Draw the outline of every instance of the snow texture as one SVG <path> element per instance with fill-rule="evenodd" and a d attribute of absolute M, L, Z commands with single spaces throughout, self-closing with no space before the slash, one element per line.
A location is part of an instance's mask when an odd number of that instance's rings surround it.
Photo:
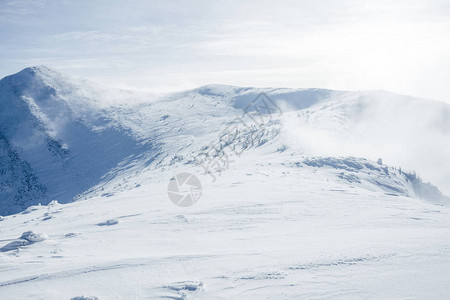
<path fill-rule="evenodd" d="M 239 87 L 214 85 L 158 97 L 110 89 L 40 66 L 29 68 L 0 80 L 0 229 L 0 299 L 381 299 L 448 299 L 450 295 L 450 222 L 449 175 L 450 107 L 445 104 L 379 91 L 352 92 L 317 89 L 283 89 Z M 194 173 L 202 183 L 201 199 L 189 208 L 176 207 L 168 198 L 166 189 L 170 179 L 182 172 Z M 253 104 L 257 97 L 268 97 L 271 108 Z M 221 168 L 205 168 L 205 163 L 219 161 Z"/>

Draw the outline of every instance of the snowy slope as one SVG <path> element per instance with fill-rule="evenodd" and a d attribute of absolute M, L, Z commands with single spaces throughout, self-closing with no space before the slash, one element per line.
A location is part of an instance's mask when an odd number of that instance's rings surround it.
<path fill-rule="evenodd" d="M 63 203 L 71 201 L 94 184 L 108 171 L 127 157 L 152 146 L 139 144 L 126 129 L 111 120 L 101 100 L 108 95 L 93 87 L 88 83 L 80 79 L 70 78 L 44 67 L 35 67 L 26 69 L 14 75 L 5 78 L 0 81 L 0 115 L 1 133 L 12 149 L 18 153 L 19 157 L 29 165 L 27 171 L 35 177 L 38 185 L 45 187 L 46 192 L 45 197 L 29 197 L 28 201 L 16 202 L 0 207 L 0 213 L 19 212 L 31 204 L 48 203 L 54 198 Z M 9 198 L 19 197 L 24 198 L 25 196 L 11 194 Z M 25 186 L 17 189 L 26 189 Z"/>
<path fill-rule="evenodd" d="M 7 217 L 2 221 L 1 233 L 3 245 L 1 250 L 0 294 L 2 299 L 68 299 L 84 295 L 107 299 L 264 299 L 321 298 L 341 299 L 420 298 L 445 299 L 449 297 L 450 211 L 447 207 L 434 205 L 387 189 L 381 191 L 375 184 L 364 182 L 351 184 L 339 177 L 342 170 L 297 165 L 274 154 L 256 154 L 239 160 L 213 184 L 208 175 L 200 176 L 204 188 L 201 200 L 189 209 L 175 207 L 167 198 L 167 177 L 130 190 L 64 205 L 53 204 L 30 209 L 24 214 Z M 47 238 L 41 242 L 29 243 L 18 238 L 29 229 Z M 362 179 L 369 171 L 365 169 L 357 175 Z M 187 171 L 184 166 L 170 171 Z"/>
<path fill-rule="evenodd" d="M 392 298 L 448 298 L 450 273 L 450 200 L 434 186 L 423 181 L 412 170 L 424 170 L 427 179 L 434 177 L 444 191 L 448 186 L 448 169 L 445 163 L 450 110 L 448 105 L 382 92 L 352 92 L 315 89 L 266 89 L 213 85 L 160 97 L 102 88 L 84 80 L 68 76 L 44 67 L 32 67 L 0 80 L 0 214 L 9 215 L 0 219 L 0 299 L 69 299 L 89 295 L 104 299 L 193 299 Z M 179 208 L 167 199 L 167 185 L 171 177 L 180 172 L 189 172 L 198 176 L 204 188 L 200 201 L 190 208 Z M 404 161 L 389 153 L 398 147 L 411 147 Z M 204 167 L 210 161 L 219 161 L 221 169 Z M 375 159 L 380 157 L 397 167 L 390 167 Z M 412 137 L 423 144 L 413 145 Z M 434 150 L 429 156 L 421 152 Z"/>

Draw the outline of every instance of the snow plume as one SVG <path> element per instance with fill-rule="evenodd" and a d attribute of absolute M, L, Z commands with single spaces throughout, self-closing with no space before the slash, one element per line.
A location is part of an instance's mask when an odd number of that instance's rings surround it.
<path fill-rule="evenodd" d="M 450 130 L 450 105 L 406 96 L 397 95 L 382 91 L 349 92 L 345 97 L 330 98 L 309 108 L 289 115 L 285 120 L 290 132 L 291 142 L 306 151 L 317 155 L 330 156 L 356 156 L 365 157 L 375 160 L 381 157 L 389 165 L 400 166 L 408 170 L 415 170 L 427 181 L 431 181 L 439 186 L 446 194 L 450 194 Z"/>

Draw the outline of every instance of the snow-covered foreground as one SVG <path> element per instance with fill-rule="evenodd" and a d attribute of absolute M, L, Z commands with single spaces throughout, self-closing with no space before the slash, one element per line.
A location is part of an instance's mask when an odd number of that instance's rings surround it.
<path fill-rule="evenodd" d="M 3 247 L 0 256 L 0 299 L 69 299 L 79 296 L 94 296 L 100 299 L 287 299 L 297 298 L 318 299 L 336 298 L 355 299 L 383 299 L 390 298 L 445 299 L 450 297 L 450 209 L 376 189 L 369 191 L 363 180 L 361 187 L 336 178 L 339 173 L 335 169 L 303 166 L 279 158 L 278 154 L 256 153 L 237 160 L 212 184 L 209 175 L 199 175 L 204 185 L 201 201 L 189 208 L 180 208 L 172 204 L 167 197 L 167 184 L 170 176 L 153 179 L 151 183 L 128 191 L 64 205 L 52 203 L 47 206 L 33 207 L 24 213 L 3 218 L 0 229 L 3 244 L 7 245 L 29 230 L 46 238 L 16 250 Z M 169 172 L 187 171 L 176 167 Z"/>

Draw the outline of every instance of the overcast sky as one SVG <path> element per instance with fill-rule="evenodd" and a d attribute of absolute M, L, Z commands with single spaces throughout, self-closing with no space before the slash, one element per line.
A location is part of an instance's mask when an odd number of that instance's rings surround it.
<path fill-rule="evenodd" d="M 285 87 L 316 87 L 351 90 L 366 89 L 382 89 L 450 102 L 450 0 L 407 1 L 346 1 L 263 1 L 92 1 L 0 0 L 0 77 L 8 75 L 28 66 L 41 64 L 114 86 L 159 92 L 181 90 L 214 83 L 250 86 Z"/>

